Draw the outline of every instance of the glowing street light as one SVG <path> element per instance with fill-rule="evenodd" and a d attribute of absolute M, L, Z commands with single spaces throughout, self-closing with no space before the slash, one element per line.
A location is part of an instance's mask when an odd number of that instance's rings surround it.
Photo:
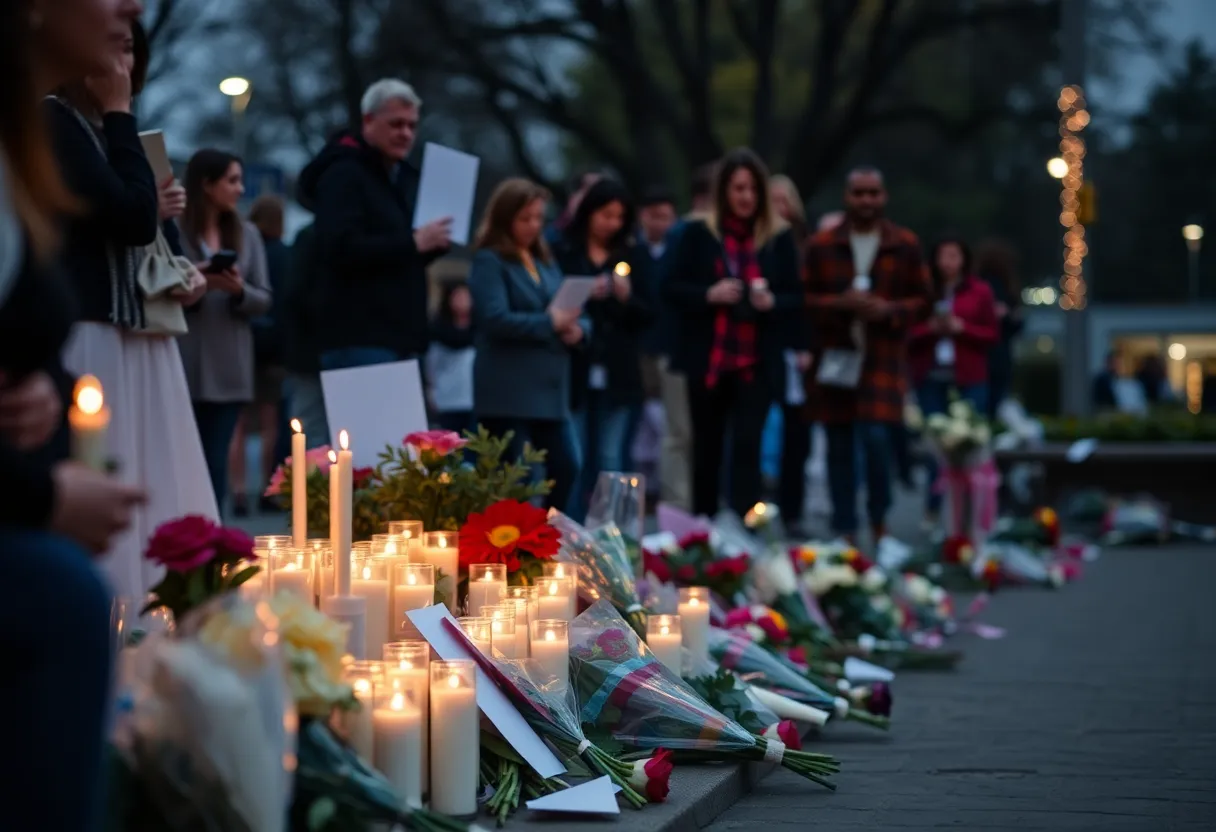
<path fill-rule="evenodd" d="M 1184 239 L 1191 243 L 1198 243 L 1204 238 L 1204 228 L 1200 225 L 1194 223 L 1183 226 L 1182 231 Z"/>
<path fill-rule="evenodd" d="M 220 92 L 230 98 L 233 138 L 236 153 L 242 157 L 247 156 L 247 140 L 244 116 L 252 95 L 252 85 L 248 79 L 238 76 L 232 76 L 222 80 L 219 85 Z"/>
<path fill-rule="evenodd" d="M 220 91 L 225 95 L 234 98 L 244 96 L 250 91 L 251 84 L 248 79 L 237 76 L 226 78 L 220 82 L 219 87 Z"/>
<path fill-rule="evenodd" d="M 1205 229 L 1197 223 L 1191 223 L 1183 226 L 1182 231 L 1188 250 L 1188 273 L 1189 295 L 1191 301 L 1198 301 L 1200 272 L 1200 252 Z"/>
<path fill-rule="evenodd" d="M 1062 179 L 1069 174 L 1069 165 L 1067 161 L 1061 157 L 1054 157 L 1049 159 L 1046 165 L 1049 175 L 1056 179 Z"/>

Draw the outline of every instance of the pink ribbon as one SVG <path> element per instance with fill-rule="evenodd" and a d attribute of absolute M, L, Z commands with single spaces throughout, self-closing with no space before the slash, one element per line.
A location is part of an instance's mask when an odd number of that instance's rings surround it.
<path fill-rule="evenodd" d="M 979 531 L 985 539 L 994 529 L 997 517 L 997 496 L 1001 478 L 993 460 L 989 456 L 970 470 L 970 479 L 974 516 L 978 532 Z M 980 542 L 978 534 L 975 543 Z"/>

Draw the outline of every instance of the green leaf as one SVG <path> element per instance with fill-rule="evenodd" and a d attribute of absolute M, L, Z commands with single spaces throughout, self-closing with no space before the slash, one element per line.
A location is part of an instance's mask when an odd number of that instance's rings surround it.
<path fill-rule="evenodd" d="M 243 569 L 237 573 L 229 580 L 227 588 L 230 590 L 235 589 L 249 580 L 261 571 L 261 567 L 255 565 L 251 565 Z"/>
<path fill-rule="evenodd" d="M 310 806 L 307 813 L 307 823 L 309 832 L 321 832 L 335 817 L 337 813 L 337 806 L 334 800 L 328 797 L 321 797 Z"/>
<path fill-rule="evenodd" d="M 199 569 L 195 569 L 190 572 L 187 580 L 185 596 L 189 606 L 194 607 L 203 603 L 207 598 L 206 579 L 203 570 Z"/>

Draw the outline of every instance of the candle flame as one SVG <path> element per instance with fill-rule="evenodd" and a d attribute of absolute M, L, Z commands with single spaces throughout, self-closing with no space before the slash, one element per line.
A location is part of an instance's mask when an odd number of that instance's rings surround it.
<path fill-rule="evenodd" d="M 353 684 L 353 689 L 356 694 L 365 694 L 369 692 L 371 688 L 370 681 L 366 679 L 356 679 Z"/>
<path fill-rule="evenodd" d="M 412 586 L 417 584 L 417 576 L 413 573 L 408 573 L 406 577 L 407 577 L 407 584 Z"/>
<path fill-rule="evenodd" d="M 689 598 L 688 603 L 691 606 L 696 606 L 700 603 L 698 598 L 694 596 Z"/>
<path fill-rule="evenodd" d="M 297 418 L 293 418 L 290 422 L 290 426 L 294 433 L 302 433 L 303 429 L 301 421 Z"/>
<path fill-rule="evenodd" d="M 500 633 L 502 632 L 501 619 L 495 617 L 492 622 L 492 626 L 493 632 Z"/>
<path fill-rule="evenodd" d="M 622 261 L 617 263 L 614 269 L 615 274 L 622 277 L 627 277 L 631 274 L 631 269 L 628 263 Z"/>
<path fill-rule="evenodd" d="M 756 515 L 761 516 L 765 515 L 767 510 L 766 506 L 763 502 L 759 502 L 754 506 L 752 510 Z"/>
<path fill-rule="evenodd" d="M 372 572 L 370 566 L 364 566 L 362 570 L 362 576 L 364 580 L 370 580 Z"/>
<path fill-rule="evenodd" d="M 328 457 L 331 464 L 337 464 L 337 456 L 336 452 L 331 449 L 328 453 Z"/>
<path fill-rule="evenodd" d="M 551 642 L 556 641 L 556 634 L 552 629 L 548 629 L 545 633 L 545 642 Z"/>
<path fill-rule="evenodd" d="M 399 669 L 404 670 L 412 670 L 412 664 L 410 660 L 406 659 L 401 659 L 399 662 Z"/>
<path fill-rule="evenodd" d="M 460 679 L 458 675 L 454 673 L 449 675 L 448 682 L 449 687 L 454 689 L 460 687 Z"/>
<path fill-rule="evenodd" d="M 350 439 L 349 441 L 349 434 L 347 430 L 344 429 L 339 432 L 339 444 L 342 451 L 349 450 Z"/>
<path fill-rule="evenodd" d="M 484 575 L 483 580 L 486 581 L 493 581 L 493 574 L 491 569 L 487 568 Z"/>
<path fill-rule="evenodd" d="M 393 695 L 390 703 L 390 707 L 392 710 L 399 711 L 404 710 L 405 704 L 405 698 L 403 693 L 399 692 Z"/>
<path fill-rule="evenodd" d="M 558 585 L 557 581 L 552 581 L 548 583 L 548 592 L 551 596 L 555 596 L 558 589 Z"/>
<path fill-rule="evenodd" d="M 395 555 L 398 553 L 397 550 L 396 543 L 392 541 L 388 541 L 385 547 L 384 554 L 389 555 Z"/>
<path fill-rule="evenodd" d="M 95 376 L 85 375 L 77 381 L 74 391 L 74 399 L 76 408 L 87 415 L 94 415 L 100 412 L 104 405 L 104 397 L 101 384 Z"/>
<path fill-rule="evenodd" d="M 662 625 L 660 628 L 660 635 L 668 635 L 670 631 L 669 627 L 666 625 Z"/>

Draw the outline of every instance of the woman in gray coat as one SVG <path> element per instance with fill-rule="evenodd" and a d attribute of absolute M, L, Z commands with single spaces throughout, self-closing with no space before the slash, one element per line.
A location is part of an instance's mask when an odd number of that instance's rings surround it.
<path fill-rule="evenodd" d="M 476 356 L 474 366 L 474 413 L 481 425 L 497 436 L 513 433 L 511 452 L 521 453 L 525 441 L 546 452 L 546 471 L 554 485 L 546 503 L 564 509 L 579 472 L 580 456 L 571 425 L 569 406 L 570 351 L 584 344 L 589 324 L 577 311 L 552 310 L 551 302 L 563 279 L 542 237 L 547 191 L 526 179 L 509 179 L 500 184 L 490 199 L 478 235 L 468 283 L 472 293 Z"/>
<path fill-rule="evenodd" d="M 186 310 L 189 332 L 178 340 L 196 420 L 218 505 L 222 510 L 227 489 L 229 448 L 242 407 L 254 399 L 254 359 L 251 320 L 270 310 L 271 294 L 264 245 L 257 228 L 241 219 L 237 206 L 244 191 L 241 162 L 235 155 L 208 148 L 197 152 L 189 161 L 186 174 L 187 208 L 181 220 L 183 248 L 208 279 L 208 290 L 199 302 Z M 211 268 L 211 260 L 227 252 L 236 253 L 235 263 L 223 269 Z"/>

